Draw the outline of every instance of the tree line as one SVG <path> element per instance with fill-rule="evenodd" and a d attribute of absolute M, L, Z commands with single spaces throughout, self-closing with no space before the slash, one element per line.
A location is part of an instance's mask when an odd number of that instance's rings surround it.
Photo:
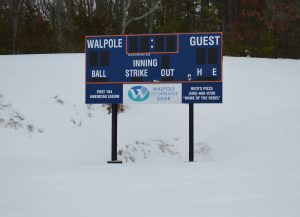
<path fill-rule="evenodd" d="M 0 0 L 0 54 L 54 53 L 65 52 L 84 52 L 84 35 L 147 33 L 192 32 L 199 32 L 220 31 L 224 32 L 224 54 L 235 56 L 249 56 L 279 58 L 300 58 L 300 0 L 166 0 Z"/>

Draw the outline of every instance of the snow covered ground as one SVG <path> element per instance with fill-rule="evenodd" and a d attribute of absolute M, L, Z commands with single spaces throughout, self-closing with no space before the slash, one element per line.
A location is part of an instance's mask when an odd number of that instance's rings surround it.
<path fill-rule="evenodd" d="M 224 103 L 219 105 L 195 105 L 195 155 L 197 162 L 188 163 L 188 105 L 127 105 L 126 111 L 119 115 L 118 142 L 123 165 L 109 165 L 105 162 L 110 159 L 110 132 L 111 120 L 105 108 L 100 105 L 88 106 L 84 104 L 84 54 L 59 54 L 57 55 L 34 55 L 0 56 L 0 217 L 53 217 L 62 216 L 79 217 L 83 216 L 174 217 L 180 216 L 197 217 L 300 217 L 300 60 L 244 58 L 224 57 Z"/>

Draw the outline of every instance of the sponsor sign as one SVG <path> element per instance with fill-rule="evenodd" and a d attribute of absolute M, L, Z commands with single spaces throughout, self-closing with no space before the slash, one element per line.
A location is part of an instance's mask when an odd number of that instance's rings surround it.
<path fill-rule="evenodd" d="M 181 84 L 124 84 L 123 87 L 123 103 L 140 104 L 150 103 L 151 104 L 167 104 L 182 103 L 182 93 Z"/>

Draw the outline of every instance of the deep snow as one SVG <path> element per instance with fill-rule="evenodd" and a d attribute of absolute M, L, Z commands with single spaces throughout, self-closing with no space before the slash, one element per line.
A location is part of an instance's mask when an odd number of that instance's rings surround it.
<path fill-rule="evenodd" d="M 224 103 L 219 105 L 195 105 L 195 145 L 197 162 L 188 164 L 188 105 L 127 105 L 126 111 L 119 115 L 119 149 L 123 151 L 119 158 L 128 163 L 121 165 L 107 165 L 110 155 L 110 117 L 102 105 L 85 106 L 84 101 L 84 54 L 59 54 L 57 55 L 34 55 L 0 56 L 0 216 L 8 217 L 69 216 L 156 216 L 254 217 L 296 217 L 300 216 L 300 114 L 300 61 L 284 59 L 274 60 L 269 59 L 224 57 Z"/>

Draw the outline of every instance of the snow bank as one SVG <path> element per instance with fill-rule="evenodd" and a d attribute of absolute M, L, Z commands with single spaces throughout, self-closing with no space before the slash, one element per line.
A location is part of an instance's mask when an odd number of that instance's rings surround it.
<path fill-rule="evenodd" d="M 220 105 L 195 105 L 195 152 L 197 163 L 187 163 L 188 155 L 188 105 L 127 105 L 126 111 L 119 115 L 118 141 L 120 154 L 119 158 L 126 162 L 136 162 L 120 165 L 107 165 L 106 161 L 110 159 L 110 134 L 111 120 L 105 108 L 100 105 L 84 105 L 84 54 L 59 54 L 57 55 L 34 55 L 0 56 L 0 215 L 8 217 L 13 216 L 137 216 L 220 216 L 224 217 L 257 216 L 268 217 L 299 216 L 300 186 L 300 104 L 299 100 L 300 86 L 300 60 L 245 58 L 224 57 L 224 103 Z"/>

